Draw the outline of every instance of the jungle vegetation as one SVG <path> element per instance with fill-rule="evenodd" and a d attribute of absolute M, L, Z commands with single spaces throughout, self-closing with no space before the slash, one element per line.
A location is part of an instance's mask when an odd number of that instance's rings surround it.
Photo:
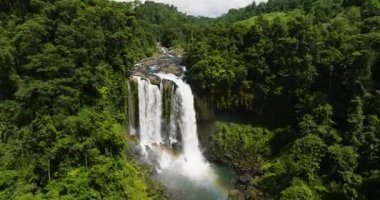
<path fill-rule="evenodd" d="M 218 18 L 194 17 L 181 13 L 173 6 L 150 2 L 132 2 L 124 3 L 102 0 L 0 0 L 0 199 L 165 199 L 164 192 L 157 183 L 149 178 L 149 171 L 131 158 L 128 152 L 127 123 L 127 80 L 135 62 L 157 52 L 157 41 L 167 47 L 184 48 L 186 52 L 184 62 L 188 67 L 187 79 L 199 101 L 207 100 L 205 112 L 213 112 L 204 120 L 214 124 L 216 128 L 209 141 L 203 142 L 208 158 L 215 162 L 229 165 L 242 175 L 248 175 L 249 180 L 238 183 L 237 187 L 243 191 L 248 199 L 376 199 L 380 193 L 380 2 L 376 0 L 269 0 L 265 3 L 254 3 L 244 8 L 232 10 Z"/>

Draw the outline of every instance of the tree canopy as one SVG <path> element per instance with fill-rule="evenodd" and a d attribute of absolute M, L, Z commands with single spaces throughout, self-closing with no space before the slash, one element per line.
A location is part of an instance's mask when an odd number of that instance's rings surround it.
<path fill-rule="evenodd" d="M 186 77 L 194 92 L 198 113 L 215 112 L 217 121 L 215 133 L 204 147 L 212 161 L 231 166 L 241 175 L 249 174 L 242 187 L 247 198 L 256 199 L 376 199 L 380 194 L 380 6 L 379 0 L 271 0 L 259 4 L 253 3 L 245 8 L 235 9 L 216 19 L 188 16 L 178 11 L 174 6 L 151 2 L 117 2 L 106 0 L 6 0 L 2 0 L 0 7 L 0 199 L 165 199 L 164 190 L 149 177 L 149 171 L 130 158 L 128 151 L 129 140 L 126 136 L 128 95 L 127 81 L 136 61 L 151 56 L 157 52 L 157 42 L 167 47 L 185 49 L 184 63 L 188 68 Z"/>

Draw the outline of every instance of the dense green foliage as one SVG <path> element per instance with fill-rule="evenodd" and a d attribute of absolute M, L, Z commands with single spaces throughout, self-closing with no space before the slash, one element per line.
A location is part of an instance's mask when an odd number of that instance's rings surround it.
<path fill-rule="evenodd" d="M 258 167 L 262 161 L 261 156 L 269 156 L 271 153 L 271 149 L 269 144 L 269 140 L 273 137 L 273 133 L 267 129 L 259 128 L 255 127 L 251 125 L 241 125 L 233 123 L 227 123 L 217 122 L 216 127 L 218 131 L 213 137 L 213 143 L 211 151 L 213 153 L 213 160 L 219 160 L 225 162 L 222 164 L 231 165 L 236 168 L 247 170 L 254 169 Z M 226 156 L 227 160 L 223 160 Z M 233 162 L 231 163 L 231 159 Z"/>
<path fill-rule="evenodd" d="M 219 155 L 215 160 L 227 164 L 232 163 L 237 170 L 246 171 L 246 163 L 251 162 L 252 178 L 250 190 L 258 190 L 263 193 L 246 191 L 253 198 L 306 199 L 376 199 L 380 194 L 380 92 L 380 25 L 380 2 L 375 0 L 356 1 L 328 0 L 293 1 L 271 0 L 258 6 L 254 5 L 238 10 L 234 10 L 220 18 L 220 23 L 208 28 L 193 41 L 187 50 L 188 78 L 200 99 L 206 95 L 213 101 L 209 104 L 215 110 L 227 113 L 243 113 L 251 119 L 245 119 L 244 123 L 257 123 L 257 119 L 265 122 L 258 126 L 275 130 L 272 134 L 263 134 L 261 129 L 237 124 L 218 126 L 217 134 L 213 137 L 212 157 Z M 275 129 L 267 125 L 278 121 L 281 116 L 288 116 L 280 123 L 283 129 Z"/>
<path fill-rule="evenodd" d="M 131 159 L 126 157 L 127 142 L 124 125 L 127 120 L 126 109 L 127 86 L 126 81 L 135 60 L 151 54 L 155 51 L 156 41 L 152 34 L 147 33 L 141 19 L 137 19 L 131 4 L 123 3 L 113 3 L 102 0 L 60 0 L 52 1 L 33 0 L 29 1 L 0 1 L 0 41 L 1 45 L 0 60 L 0 199 L 161 199 L 155 184 L 148 177 L 148 173 L 142 169 Z"/>
<path fill-rule="evenodd" d="M 153 34 L 156 40 L 164 46 L 169 47 L 183 47 L 197 35 L 201 27 L 205 27 L 210 24 L 215 20 L 208 18 L 204 17 L 200 17 L 188 16 L 187 15 L 177 11 L 177 8 L 171 5 L 156 3 L 152 1 L 148 1 L 143 4 L 139 4 L 136 8 L 136 17 L 146 23 L 145 31 Z"/>
<path fill-rule="evenodd" d="M 233 10 L 217 19 L 187 16 L 172 6 L 150 2 L 117 3 L 104 0 L 38 0 L 20 1 L 10 0 L 0 2 L 0 199 L 164 199 L 161 188 L 148 177 L 149 172 L 128 157 L 126 131 L 128 118 L 127 109 L 127 79 L 135 61 L 156 53 L 156 42 L 168 47 L 184 47 L 186 51 L 187 77 L 194 91 L 199 115 L 211 119 L 222 112 L 225 122 L 216 123 L 216 134 L 211 136 L 212 140 L 203 143 L 212 160 L 235 168 L 242 177 L 237 186 L 251 199 L 376 199 L 380 194 L 380 6 L 379 0 L 274 0 Z M 163 111 L 164 116 L 168 115 L 168 103 Z M 239 120 L 233 118 L 237 113 Z"/>

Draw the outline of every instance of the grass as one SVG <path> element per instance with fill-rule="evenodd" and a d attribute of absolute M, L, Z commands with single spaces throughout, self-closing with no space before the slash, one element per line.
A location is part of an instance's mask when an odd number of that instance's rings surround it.
<path fill-rule="evenodd" d="M 279 19 L 282 23 L 286 24 L 291 16 L 295 16 L 296 15 L 301 14 L 301 11 L 297 10 L 290 12 L 287 13 L 283 12 L 276 12 L 265 14 L 255 16 L 235 23 L 237 25 L 242 25 L 248 27 L 254 26 L 257 22 L 257 21 L 261 16 L 270 23 L 274 23 L 272 22 L 276 19 Z"/>

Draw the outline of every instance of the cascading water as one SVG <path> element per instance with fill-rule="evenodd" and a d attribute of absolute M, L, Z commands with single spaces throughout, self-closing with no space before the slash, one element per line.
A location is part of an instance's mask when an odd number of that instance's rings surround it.
<path fill-rule="evenodd" d="M 129 91 L 129 100 L 134 103 L 138 100 L 138 108 L 134 109 L 129 108 L 129 112 L 137 112 L 137 113 L 129 113 L 130 120 L 135 120 L 135 114 L 138 114 L 138 122 L 130 122 L 130 130 L 136 131 L 142 151 L 142 159 L 155 167 L 157 172 L 156 178 L 171 191 L 181 191 L 180 197 L 171 196 L 171 199 L 177 199 L 196 200 L 200 199 L 209 200 L 225 200 L 227 196 L 226 189 L 219 184 L 218 176 L 214 169 L 207 161 L 202 154 L 200 148 L 197 134 L 196 115 L 194 107 L 194 98 L 190 86 L 181 79 L 182 76 L 168 73 L 150 73 L 149 77 L 153 76 L 158 79 L 152 84 L 149 78 L 144 78 L 137 76 L 132 76 L 137 90 L 137 96 L 131 97 L 134 94 Z M 169 55 L 164 51 L 164 55 Z M 127 85 L 129 90 L 131 86 Z"/>
<path fill-rule="evenodd" d="M 161 127 L 162 119 L 161 115 L 162 111 L 163 91 L 163 86 L 162 81 L 159 87 L 150 83 L 149 79 L 145 79 L 137 76 L 133 77 L 137 80 L 138 90 L 139 136 L 139 141 L 142 148 L 143 154 L 147 155 L 147 149 L 156 151 L 155 156 L 159 155 L 157 169 L 162 170 L 171 167 L 175 167 L 181 170 L 182 174 L 193 179 L 202 177 L 207 174 L 209 177 L 212 173 L 210 168 L 199 148 L 199 143 L 197 135 L 196 116 L 194 105 L 192 92 L 190 86 L 181 79 L 172 74 L 155 74 L 163 80 L 170 80 L 173 84 L 172 91 L 173 89 L 169 129 L 170 130 L 169 137 L 169 149 L 163 151 L 163 147 L 164 142 L 162 138 Z M 180 154 L 176 157 L 172 157 L 171 147 L 178 142 L 178 138 L 181 138 L 182 148 Z"/>
<path fill-rule="evenodd" d="M 138 91 L 139 113 L 139 128 L 140 144 L 143 148 L 143 152 L 145 153 L 145 146 L 158 145 L 162 143 L 161 134 L 161 110 L 162 98 L 160 89 L 156 86 L 150 83 L 149 79 L 143 79 L 140 77 L 136 77 L 138 84 Z"/>
<path fill-rule="evenodd" d="M 172 81 L 177 86 L 172 96 L 172 106 L 170 122 L 170 141 L 176 142 L 176 133 L 180 132 L 182 140 L 182 154 L 172 164 L 182 170 L 182 174 L 198 179 L 203 177 L 206 175 L 210 176 L 212 173 L 209 165 L 203 156 L 199 148 L 199 143 L 197 134 L 196 115 L 194 107 L 194 98 L 190 86 L 181 79 L 172 74 L 156 74 L 162 79 Z M 163 158 L 161 164 L 168 167 L 166 157 Z"/>
<path fill-rule="evenodd" d="M 129 126 L 129 131 L 130 135 L 136 135 L 136 133 L 135 126 L 136 128 L 135 121 L 135 111 L 133 103 L 133 99 L 131 93 L 131 88 L 129 80 L 127 83 L 128 95 L 128 106 L 129 112 L 128 110 Z"/>

